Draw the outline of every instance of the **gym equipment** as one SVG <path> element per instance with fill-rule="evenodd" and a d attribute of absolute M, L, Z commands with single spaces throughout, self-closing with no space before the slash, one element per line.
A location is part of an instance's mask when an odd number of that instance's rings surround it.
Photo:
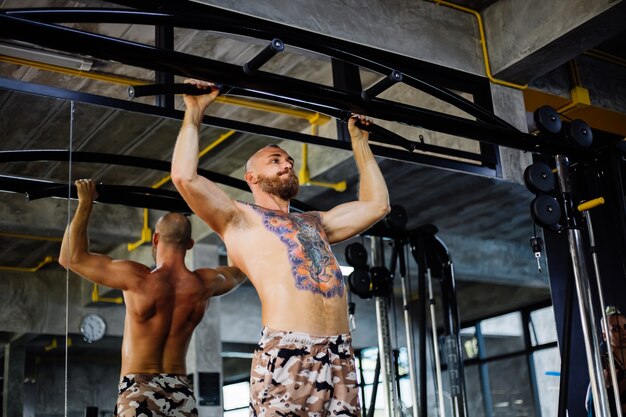
<path fill-rule="evenodd" d="M 562 212 L 561 207 L 556 198 L 548 195 L 543 194 L 537 196 L 531 203 L 531 215 L 536 224 L 545 228 L 555 228 L 560 221 Z"/>
<path fill-rule="evenodd" d="M 581 147 L 586 148 L 590 146 L 593 142 L 593 135 L 592 131 L 590 127 L 587 123 L 580 119 L 576 119 L 569 124 L 566 129 L 566 136 L 569 141 L 572 145 Z"/>
<path fill-rule="evenodd" d="M 559 133 L 561 131 L 562 125 L 561 120 L 559 115 L 554 108 L 546 105 L 541 107 L 540 107 L 533 112 L 534 121 L 541 133 L 552 135 Z"/>
<path fill-rule="evenodd" d="M 368 254 L 364 246 L 357 242 L 351 244 L 346 247 L 345 252 L 346 262 L 347 260 L 348 264 L 356 269 L 367 269 L 368 267 L 367 262 L 368 258 Z"/>
<path fill-rule="evenodd" d="M 595 330 L 596 319 L 592 304 L 592 295 L 589 283 L 588 270 L 583 245 L 581 228 L 577 226 L 573 211 L 566 213 L 566 219 L 569 248 L 576 285 L 586 355 L 589 372 L 595 415 L 599 417 L 608 417 L 610 413 L 608 403 L 608 395 L 604 382 L 603 370 L 600 353 L 600 345 L 598 335 Z M 555 160 L 560 189 L 563 195 L 565 208 L 570 206 L 572 187 L 569 176 L 569 161 L 566 156 L 556 155 Z"/>
<path fill-rule="evenodd" d="M 527 167 L 524 172 L 524 182 L 528 190 L 535 194 L 544 193 L 549 193 L 555 189 L 555 177 L 550 167 L 546 163 L 540 162 L 535 162 Z"/>
<path fill-rule="evenodd" d="M 250 75 L 257 71 L 257 70 L 279 52 L 282 52 L 284 49 L 284 44 L 279 38 L 274 38 L 266 47 L 253 58 L 248 62 L 243 65 L 243 71 L 248 75 Z"/>

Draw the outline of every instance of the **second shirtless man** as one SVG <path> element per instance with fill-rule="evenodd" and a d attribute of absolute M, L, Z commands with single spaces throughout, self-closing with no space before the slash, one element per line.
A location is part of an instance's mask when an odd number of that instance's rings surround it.
<path fill-rule="evenodd" d="M 293 415 L 360 415 L 355 367 L 349 331 L 346 297 L 347 290 L 338 264 L 329 245 L 356 236 L 389 213 L 388 191 L 383 177 L 368 144 L 368 134 L 354 125 L 358 119 L 367 124 L 368 120 L 353 115 L 348 124 L 355 160 L 360 175 L 359 200 L 339 205 L 328 211 L 289 213 L 290 200 L 298 193 L 298 179 L 294 170 L 294 160 L 280 147 L 272 145 L 260 149 L 247 161 L 245 179 L 253 194 L 255 205 L 233 200 L 213 182 L 197 174 L 199 128 L 205 111 L 220 92 L 211 84 L 203 81 L 187 80 L 200 88 L 207 89 L 207 95 L 185 96 L 186 112 L 174 151 L 172 167 L 172 181 L 191 209 L 223 239 L 232 262 L 246 274 L 256 289 L 261 301 L 263 333 L 253 358 L 250 385 L 250 414 L 256 416 Z"/>

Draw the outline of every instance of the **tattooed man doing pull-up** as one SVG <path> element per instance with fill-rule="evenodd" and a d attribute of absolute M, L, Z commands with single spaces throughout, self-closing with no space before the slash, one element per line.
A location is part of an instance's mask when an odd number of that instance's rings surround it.
<path fill-rule="evenodd" d="M 173 155 L 172 176 L 174 184 L 196 215 L 203 219 L 224 241 L 232 262 L 244 272 L 257 290 L 262 306 L 263 333 L 252 362 L 250 410 L 253 416 L 296 415 L 359 415 L 355 369 L 347 316 L 346 289 L 338 264 L 329 245 L 347 239 L 368 228 L 389 212 L 387 186 L 368 144 L 368 133 L 354 125 L 359 118 L 365 124 L 370 122 L 361 116 L 353 116 L 348 123 L 356 164 L 360 173 L 359 200 L 340 205 L 328 211 L 296 214 L 289 212 L 290 200 L 298 193 L 298 179 L 294 170 L 294 160 L 280 147 L 272 145 L 260 149 L 247 161 L 245 179 L 253 194 L 255 205 L 234 201 L 211 181 L 197 174 L 199 128 L 205 109 L 220 93 L 212 84 L 194 80 L 187 80 L 200 88 L 207 89 L 207 95 L 185 96 L 186 112 Z"/>

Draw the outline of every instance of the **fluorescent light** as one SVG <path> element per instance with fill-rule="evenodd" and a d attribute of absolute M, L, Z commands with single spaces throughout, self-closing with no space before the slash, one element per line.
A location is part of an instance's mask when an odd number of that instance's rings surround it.
<path fill-rule="evenodd" d="M 38 50 L 10 44 L 0 43 L 0 55 L 2 55 L 34 61 L 82 71 L 90 71 L 93 61 L 86 59 L 51 52 L 42 50 Z"/>

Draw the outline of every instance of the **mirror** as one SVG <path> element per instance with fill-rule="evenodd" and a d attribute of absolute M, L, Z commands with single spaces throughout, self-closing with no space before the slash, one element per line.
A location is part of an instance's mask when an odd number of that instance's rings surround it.
<path fill-rule="evenodd" d="M 67 156 L 71 126 L 71 102 L 2 88 L 0 92 L 0 129 L 2 140 L 2 168 L 0 173 L 2 218 L 0 233 L 2 289 L 0 293 L 0 334 L 2 338 L 4 371 L 2 401 L 6 415 L 36 415 L 40 413 L 61 414 L 65 411 L 63 385 L 65 366 L 65 329 L 67 319 L 77 313 L 70 301 L 69 317 L 66 308 L 66 293 L 69 289 L 70 299 L 76 292 L 76 284 L 57 263 L 61 240 L 67 220 L 67 198 L 47 198 L 39 191 L 52 183 L 61 186 L 60 195 L 66 194 L 69 171 Z M 39 157 L 30 160 L 29 152 L 47 150 L 49 155 L 61 156 L 58 161 L 39 161 Z M 42 386 L 48 387 L 45 393 L 39 391 Z"/>

